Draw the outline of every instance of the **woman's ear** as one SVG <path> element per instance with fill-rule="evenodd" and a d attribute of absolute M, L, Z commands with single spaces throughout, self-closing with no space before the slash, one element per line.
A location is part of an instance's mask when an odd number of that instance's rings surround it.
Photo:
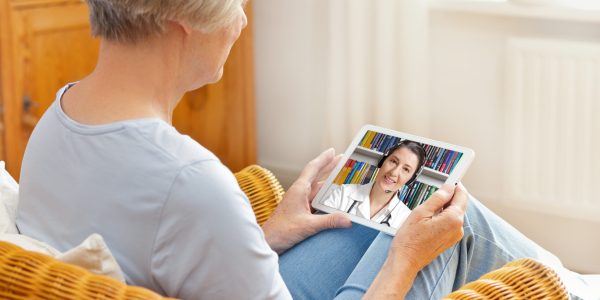
<path fill-rule="evenodd" d="M 193 29 L 187 22 L 181 21 L 174 21 L 170 20 L 169 23 L 173 24 L 171 25 L 177 28 L 187 35 L 189 35 L 192 33 Z"/>

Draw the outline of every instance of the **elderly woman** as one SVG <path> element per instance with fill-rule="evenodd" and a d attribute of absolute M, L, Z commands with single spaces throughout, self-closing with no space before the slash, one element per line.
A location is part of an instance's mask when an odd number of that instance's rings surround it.
<path fill-rule="evenodd" d="M 338 297 L 395 298 L 436 298 L 510 259 L 522 256 L 538 256 L 539 249 L 475 201 L 467 208 L 467 192 L 460 186 L 445 186 L 411 214 L 393 239 L 358 225 L 350 229 L 321 230 L 336 227 L 351 227 L 350 221 L 340 214 L 312 215 L 308 204 L 319 187 L 318 180 L 332 169 L 336 162 L 333 151 L 327 151 L 308 164 L 271 218 L 262 228 L 257 224 L 250 206 L 231 173 L 212 153 L 171 126 L 172 111 L 185 92 L 219 80 L 230 49 L 246 24 L 243 0 L 184 0 L 170 1 L 88 0 L 93 33 L 102 40 L 96 69 L 81 81 L 69 84 L 58 91 L 56 99 L 35 128 L 26 150 L 21 175 L 21 201 L 17 224 L 22 233 L 47 242 L 62 250 L 72 247 L 92 233 L 101 233 L 124 271 L 128 283 L 147 287 L 165 295 L 188 299 L 287 299 L 291 296 L 316 299 L 333 298 L 339 288 Z"/>

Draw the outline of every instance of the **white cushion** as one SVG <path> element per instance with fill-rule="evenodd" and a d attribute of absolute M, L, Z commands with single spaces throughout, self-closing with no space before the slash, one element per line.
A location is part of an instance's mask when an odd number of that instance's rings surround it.
<path fill-rule="evenodd" d="M 109 276 L 122 282 L 126 282 L 122 271 L 103 239 L 99 234 L 92 234 L 79 245 L 63 253 L 59 251 L 47 244 L 26 236 L 18 234 L 0 234 L 0 241 L 5 241 L 21 247 L 27 250 L 36 252 L 48 255 L 66 263 L 76 265 L 96 274 Z"/>
<path fill-rule="evenodd" d="M 15 234 L 18 232 L 15 224 L 17 205 L 18 207 L 18 184 L 5 169 L 5 162 L 0 160 L 0 233 L 6 233 Z"/>
<path fill-rule="evenodd" d="M 15 222 L 18 203 L 18 184 L 5 169 L 5 163 L 0 160 L 0 241 L 5 241 L 21 247 L 27 250 L 42 253 L 53 257 L 61 261 L 79 266 L 96 274 L 109 276 L 125 283 L 122 271 L 103 239 L 99 234 L 92 234 L 79 245 L 74 248 L 62 253 L 51 246 L 45 243 L 23 235 L 18 234 Z"/>

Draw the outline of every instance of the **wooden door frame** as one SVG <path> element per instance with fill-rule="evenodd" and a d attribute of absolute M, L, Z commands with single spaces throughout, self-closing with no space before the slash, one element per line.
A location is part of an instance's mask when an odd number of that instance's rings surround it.
<path fill-rule="evenodd" d="M 0 61 L 2 65 L 0 69 L 0 100 L 2 104 L 2 114 L 4 126 L 3 139 L 3 147 L 4 151 L 3 156 L 6 162 L 6 167 L 10 174 L 18 174 L 19 157 L 20 121 L 21 111 L 20 102 L 18 101 L 16 83 L 17 79 L 15 75 L 15 58 L 14 53 L 15 47 L 12 26 L 12 6 L 8 0 L 3 0 L 0 4 Z"/>

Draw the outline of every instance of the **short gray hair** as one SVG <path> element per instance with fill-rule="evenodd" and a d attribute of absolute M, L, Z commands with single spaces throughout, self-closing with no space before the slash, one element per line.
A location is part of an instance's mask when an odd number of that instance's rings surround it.
<path fill-rule="evenodd" d="M 162 33 L 168 20 L 184 21 L 194 28 L 206 32 L 210 32 L 226 25 L 230 22 L 236 10 L 242 4 L 243 0 L 86 0 L 89 6 L 92 35 L 108 40 L 122 42 L 135 42 L 150 36 Z"/>

